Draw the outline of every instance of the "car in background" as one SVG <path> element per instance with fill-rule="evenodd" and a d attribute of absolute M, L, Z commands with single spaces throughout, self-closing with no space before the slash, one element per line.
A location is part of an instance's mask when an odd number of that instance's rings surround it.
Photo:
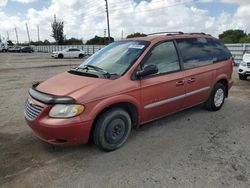
<path fill-rule="evenodd" d="M 23 47 L 22 47 L 20 51 L 24 53 L 30 53 L 34 52 L 33 48 L 32 48 L 29 46 L 25 46 Z"/>
<path fill-rule="evenodd" d="M 56 51 L 51 54 L 52 57 L 57 58 L 61 58 L 59 59 L 66 58 L 83 58 L 85 56 L 85 52 L 77 48 L 67 48 L 61 51 Z"/>
<path fill-rule="evenodd" d="M 8 45 L 3 43 L 0 43 L 0 52 L 7 52 L 8 50 Z"/>
<path fill-rule="evenodd" d="M 239 65 L 238 72 L 240 81 L 241 80 L 246 80 L 249 75 L 250 77 L 250 52 L 248 52 L 243 55 L 243 59 L 241 63 Z"/>
<path fill-rule="evenodd" d="M 8 52 L 21 52 L 21 47 L 17 46 L 12 47 L 8 48 Z"/>

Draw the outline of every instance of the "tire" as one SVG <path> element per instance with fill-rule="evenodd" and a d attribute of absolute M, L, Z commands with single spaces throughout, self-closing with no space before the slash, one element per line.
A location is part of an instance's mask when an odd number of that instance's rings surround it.
<path fill-rule="evenodd" d="M 83 54 L 79 54 L 79 58 L 81 59 L 85 56 Z"/>
<path fill-rule="evenodd" d="M 63 54 L 59 54 L 58 57 L 59 59 L 63 59 L 64 58 Z"/>
<path fill-rule="evenodd" d="M 126 141 L 130 133 L 132 125 L 131 119 L 128 113 L 124 110 L 120 108 L 113 108 L 109 110 L 108 110 L 102 114 L 101 115 L 97 120 L 94 126 L 93 134 L 93 138 L 94 142 L 99 149 L 106 151 L 113 151 L 121 147 Z"/>
<path fill-rule="evenodd" d="M 226 94 L 226 89 L 224 85 L 220 83 L 217 83 L 213 89 L 208 100 L 204 103 L 206 104 L 204 105 L 207 110 L 212 111 L 216 111 L 220 110 L 224 103 L 225 98 Z"/>
<path fill-rule="evenodd" d="M 246 80 L 247 79 L 247 75 L 245 75 L 239 74 L 239 79 L 242 80 Z"/>

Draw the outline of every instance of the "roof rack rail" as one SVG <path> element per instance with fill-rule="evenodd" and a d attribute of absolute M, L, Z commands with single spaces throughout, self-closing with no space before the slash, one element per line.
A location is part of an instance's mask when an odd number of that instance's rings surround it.
<path fill-rule="evenodd" d="M 147 35 L 151 35 L 164 34 L 169 34 L 167 35 L 176 34 L 183 34 L 185 33 L 178 31 L 180 32 L 159 32 L 147 34 Z"/>
<path fill-rule="evenodd" d="M 209 35 L 211 34 L 207 34 L 203 32 L 198 32 L 196 33 L 186 33 L 184 34 L 189 34 L 193 35 L 197 34 L 204 35 Z"/>

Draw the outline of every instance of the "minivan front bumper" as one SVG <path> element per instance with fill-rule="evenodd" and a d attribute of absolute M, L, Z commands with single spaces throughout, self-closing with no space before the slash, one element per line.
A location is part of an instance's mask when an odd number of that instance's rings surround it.
<path fill-rule="evenodd" d="M 52 95 L 45 93 L 36 90 L 36 85 L 34 85 L 29 91 L 30 96 L 28 98 L 25 105 L 25 118 L 27 123 L 32 129 L 39 138 L 49 143 L 54 145 L 69 144 L 84 144 L 88 142 L 90 131 L 91 131 L 92 121 L 83 121 L 82 115 L 70 118 L 52 118 L 48 115 L 50 111 L 54 104 L 71 104 L 75 102 L 73 98 L 66 96 L 58 96 Z"/>
<path fill-rule="evenodd" d="M 48 143 L 54 145 L 76 144 L 84 144 L 88 142 L 90 132 L 91 128 L 91 122 L 79 122 L 72 119 L 54 119 L 46 117 L 42 117 L 37 120 L 31 121 L 26 118 L 27 123 L 32 129 L 39 138 Z"/>

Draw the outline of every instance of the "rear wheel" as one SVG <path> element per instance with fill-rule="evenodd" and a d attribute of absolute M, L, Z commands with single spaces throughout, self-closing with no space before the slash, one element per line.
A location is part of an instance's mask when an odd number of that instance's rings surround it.
<path fill-rule="evenodd" d="M 63 54 L 59 54 L 58 57 L 60 59 L 62 59 L 64 57 Z"/>
<path fill-rule="evenodd" d="M 85 56 L 83 54 L 79 54 L 79 58 L 83 58 Z"/>
<path fill-rule="evenodd" d="M 223 106 L 226 94 L 226 89 L 224 85 L 220 83 L 217 83 L 213 89 L 208 100 L 205 103 L 205 108 L 210 111 L 217 111 Z"/>
<path fill-rule="evenodd" d="M 105 151 L 112 151 L 117 149 L 121 147 L 126 141 L 130 133 L 132 125 L 131 119 L 128 113 L 124 110 L 120 108 L 113 108 L 103 113 L 97 120 L 94 126 L 93 135 L 94 142 L 97 146 L 99 148 Z"/>
<path fill-rule="evenodd" d="M 247 79 L 247 75 L 245 75 L 239 74 L 239 79 L 242 80 L 246 80 Z"/>

